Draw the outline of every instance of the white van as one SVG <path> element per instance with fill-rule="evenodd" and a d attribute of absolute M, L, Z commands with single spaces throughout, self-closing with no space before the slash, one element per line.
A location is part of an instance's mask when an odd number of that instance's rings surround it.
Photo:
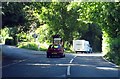
<path fill-rule="evenodd" d="M 73 40 L 73 50 L 77 53 L 78 52 L 91 53 L 92 53 L 92 48 L 90 46 L 89 41 L 83 40 Z"/>

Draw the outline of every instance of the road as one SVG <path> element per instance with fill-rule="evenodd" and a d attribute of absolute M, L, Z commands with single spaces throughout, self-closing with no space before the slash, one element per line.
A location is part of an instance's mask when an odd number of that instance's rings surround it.
<path fill-rule="evenodd" d="M 70 79 L 74 78 L 89 79 L 119 79 L 120 77 L 120 71 L 118 67 L 114 64 L 109 62 L 102 57 L 102 54 L 94 54 L 96 53 L 90 54 L 66 54 L 66 57 L 64 58 L 46 58 L 46 53 L 43 51 L 35 51 L 23 49 L 19 49 L 15 47 L 2 45 L 2 66 L 0 69 L 2 69 L 2 76 L 3 78 L 8 77 L 13 79 L 14 77 L 16 78 L 20 77 L 29 78 L 33 77 L 38 78 L 61 78 Z"/>

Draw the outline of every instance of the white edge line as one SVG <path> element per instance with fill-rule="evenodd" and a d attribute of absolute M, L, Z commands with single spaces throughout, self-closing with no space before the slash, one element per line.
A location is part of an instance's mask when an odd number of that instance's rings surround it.
<path fill-rule="evenodd" d="M 13 63 L 0 67 L 0 68 L 4 68 L 15 64 L 20 63 L 25 61 L 27 60 L 21 60 L 18 62 Z"/>
<path fill-rule="evenodd" d="M 116 67 L 120 67 L 120 66 L 117 65 L 109 61 L 102 56 L 103 59 L 107 62 L 115 66 Z"/>
<path fill-rule="evenodd" d="M 70 75 L 70 66 L 68 66 L 67 69 L 67 75 Z M 72 63 L 73 61 L 77 56 L 73 56 L 75 57 L 71 59 L 69 63 Z"/>

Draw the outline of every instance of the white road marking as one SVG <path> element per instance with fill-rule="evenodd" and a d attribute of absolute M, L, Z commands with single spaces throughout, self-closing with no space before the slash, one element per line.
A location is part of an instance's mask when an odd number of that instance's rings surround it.
<path fill-rule="evenodd" d="M 67 75 L 70 75 L 70 66 L 68 66 L 67 69 Z"/>
<path fill-rule="evenodd" d="M 1 68 L 7 67 L 15 64 L 20 63 L 24 61 L 27 61 L 25 60 L 20 60 L 17 62 L 13 63 L 0 67 Z"/>
<path fill-rule="evenodd" d="M 71 59 L 72 60 L 68 63 L 72 63 L 74 59 L 75 58 Z"/>
<path fill-rule="evenodd" d="M 70 75 L 70 64 L 67 68 L 67 75 Z M 75 57 L 71 59 L 69 63 L 71 64 L 73 61 L 77 56 L 78 55 L 74 56 Z"/>
<path fill-rule="evenodd" d="M 88 67 L 86 66 L 91 67 L 95 67 L 97 66 L 90 65 L 78 64 L 69 64 L 71 63 L 67 64 L 43 64 L 37 63 L 33 64 L 35 63 L 31 64 L 28 63 L 28 64 L 25 65 L 34 66 L 84 66 Z"/>
<path fill-rule="evenodd" d="M 117 68 L 105 67 L 96 67 L 97 69 L 108 70 L 117 70 L 118 72 L 118 69 Z"/>
<path fill-rule="evenodd" d="M 80 54 L 82 53 L 76 53 L 78 54 L 74 54 L 72 55 L 83 56 L 96 56 L 94 57 L 104 56 L 104 54 L 100 53 L 86 53 Z"/>
<path fill-rule="evenodd" d="M 120 66 L 117 65 L 109 61 L 102 56 L 103 60 L 109 63 L 110 64 L 114 65 L 116 67 L 120 67 Z"/>

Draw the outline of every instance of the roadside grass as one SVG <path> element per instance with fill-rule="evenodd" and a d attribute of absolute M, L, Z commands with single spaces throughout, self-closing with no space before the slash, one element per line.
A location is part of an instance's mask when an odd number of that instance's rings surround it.
<path fill-rule="evenodd" d="M 68 49 L 64 51 L 66 52 L 64 53 L 75 53 L 75 52 L 69 49 Z"/>
<path fill-rule="evenodd" d="M 120 66 L 120 60 L 119 56 L 114 53 L 108 52 L 110 53 L 108 53 L 103 57 L 106 59 L 111 62 L 116 64 L 116 65 Z"/>
<path fill-rule="evenodd" d="M 39 51 L 47 51 L 49 45 L 45 43 L 41 44 L 40 45 Z"/>
<path fill-rule="evenodd" d="M 22 42 L 17 45 L 18 48 L 22 48 L 31 50 L 42 51 L 46 51 L 48 47 L 48 45 L 44 43 L 43 44 L 39 44 L 39 46 L 37 43 L 33 42 Z"/>

